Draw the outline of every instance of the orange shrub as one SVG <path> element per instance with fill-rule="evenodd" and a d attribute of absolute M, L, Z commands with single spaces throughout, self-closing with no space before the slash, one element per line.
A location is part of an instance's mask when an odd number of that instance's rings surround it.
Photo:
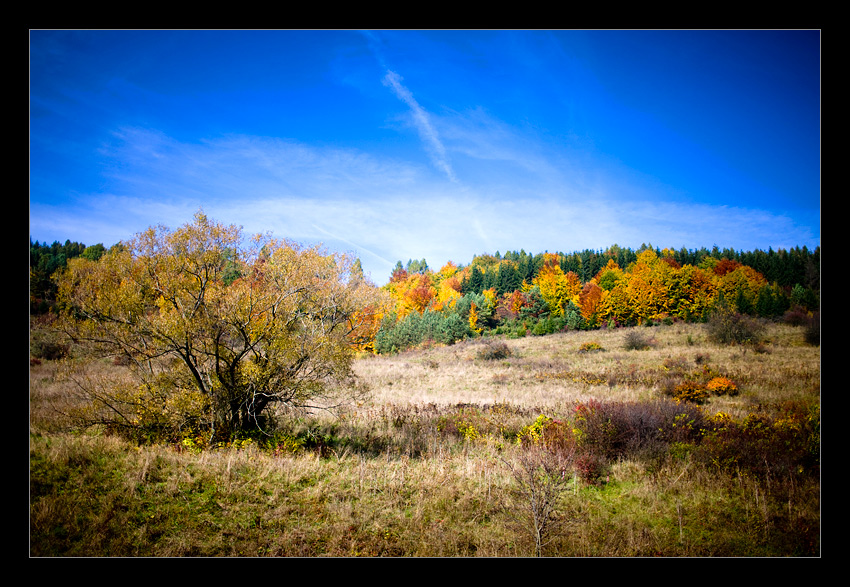
<path fill-rule="evenodd" d="M 711 378 L 706 387 L 707 391 L 715 395 L 737 395 L 738 391 L 737 385 L 731 380 L 722 376 Z"/>
<path fill-rule="evenodd" d="M 709 394 L 706 389 L 696 382 L 692 381 L 685 381 L 674 388 L 674 399 L 678 401 L 684 401 L 699 404 L 703 404 L 708 400 Z"/>

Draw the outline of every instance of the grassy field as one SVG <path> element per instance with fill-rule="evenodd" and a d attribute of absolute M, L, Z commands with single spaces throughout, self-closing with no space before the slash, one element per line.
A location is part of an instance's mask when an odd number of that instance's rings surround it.
<path fill-rule="evenodd" d="M 35 556 L 399 556 L 454 557 L 820 556 L 820 348 L 805 344 L 801 328 L 772 323 L 757 346 L 721 346 L 708 341 L 704 325 L 675 324 L 511 339 L 483 338 L 390 356 L 367 356 L 357 359 L 356 371 L 372 390 L 372 399 L 335 416 L 281 415 L 281 432 L 271 445 L 260 446 L 255 439 L 203 451 L 190 444 L 139 446 L 100 433 L 70 431 L 60 413 L 75 402 L 73 390 L 57 378 L 58 361 L 43 361 L 30 367 L 30 555 Z M 682 382 L 723 376 L 737 384 L 737 393 L 711 394 L 703 405 L 674 401 Z M 648 347 L 632 351 L 636 336 Z M 92 370 L 121 368 L 99 363 Z"/>

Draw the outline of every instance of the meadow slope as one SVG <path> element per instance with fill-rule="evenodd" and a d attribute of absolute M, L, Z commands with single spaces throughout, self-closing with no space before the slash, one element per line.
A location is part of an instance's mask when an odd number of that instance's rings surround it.
<path fill-rule="evenodd" d="M 30 555 L 35 556 L 432 556 L 820 556 L 820 500 L 819 437 L 820 348 L 805 344 L 801 328 L 772 323 L 759 345 L 723 346 L 709 342 L 703 324 L 678 324 L 557 334 L 540 337 L 480 339 L 386 356 L 358 357 L 354 369 L 372 391 L 372 399 L 334 415 L 283 414 L 273 444 L 256 437 L 221 447 L 200 448 L 185 442 L 138 446 L 95 430 L 72 432 L 59 412 L 75 403 L 73 390 L 59 380 L 55 360 L 30 366 Z M 704 405 L 678 404 L 671 399 L 682 380 L 720 374 L 736 383 L 737 394 L 711 395 Z M 649 345 L 641 351 L 628 348 L 637 334 Z M 552 508 L 544 518 L 533 512 L 540 502 Z M 118 369 L 101 363 L 93 369 Z"/>

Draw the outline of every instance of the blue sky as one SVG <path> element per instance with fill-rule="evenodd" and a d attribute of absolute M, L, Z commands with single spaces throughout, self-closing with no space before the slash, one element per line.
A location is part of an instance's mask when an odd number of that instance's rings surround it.
<path fill-rule="evenodd" d="M 30 235 L 33 240 L 113 244 L 157 223 L 175 228 L 189 221 L 199 208 L 216 220 L 242 226 L 247 234 L 262 232 L 357 254 L 375 283 L 384 284 L 397 260 L 424 259 L 436 270 L 449 260 L 465 265 L 477 254 L 522 249 L 530 253 L 606 248 L 611 245 L 752 250 L 820 245 L 820 31 L 117 31 L 33 30 L 30 34 Z"/>

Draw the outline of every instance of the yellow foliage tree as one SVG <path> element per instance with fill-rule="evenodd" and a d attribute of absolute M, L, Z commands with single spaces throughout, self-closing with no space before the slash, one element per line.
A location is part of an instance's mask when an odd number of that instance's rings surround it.
<path fill-rule="evenodd" d="M 668 280 L 670 274 L 674 269 L 670 264 L 659 258 L 651 248 L 638 254 L 636 262 L 631 265 L 627 271 L 621 271 L 610 259 L 607 266 L 600 271 L 596 278 L 605 284 L 606 294 L 600 302 L 599 317 L 605 319 L 613 318 L 623 323 L 641 323 L 663 316 L 669 311 Z"/>
<path fill-rule="evenodd" d="M 498 295 L 494 287 L 481 291 L 485 299 L 485 305 L 484 310 L 488 315 L 493 313 L 497 305 L 498 301 Z"/>
<path fill-rule="evenodd" d="M 457 276 L 458 269 L 456 265 L 450 261 L 436 274 L 434 281 L 436 290 L 436 295 L 433 302 L 433 309 L 436 311 L 441 311 L 446 308 L 452 308 L 462 296 L 460 281 Z"/>
<path fill-rule="evenodd" d="M 77 379 L 91 404 L 90 421 L 100 421 L 119 428 L 165 431 L 200 426 L 211 435 L 261 427 L 272 406 L 330 407 L 363 391 L 354 378 L 350 335 L 377 318 L 369 308 L 379 307 L 376 287 L 352 273 L 353 258 L 258 235 L 246 248 L 239 229 L 214 222 L 198 211 L 193 222 L 171 231 L 162 227 L 151 228 L 96 261 L 80 258 L 71 260 L 59 280 L 59 299 L 67 310 L 61 323 L 64 330 L 97 356 L 119 357 L 128 367 L 133 381 L 94 381 L 83 373 Z M 227 274 L 240 276 L 236 280 L 224 279 Z"/>
<path fill-rule="evenodd" d="M 759 292 L 768 282 L 762 274 L 749 266 L 739 265 L 734 270 L 719 276 L 715 276 L 715 282 L 718 294 L 722 294 L 727 302 L 735 304 L 744 303 L 750 306 L 754 305 L 758 297 Z M 739 312 L 744 308 L 738 308 Z"/>
<path fill-rule="evenodd" d="M 668 289 L 670 300 L 670 311 L 672 315 L 682 319 L 689 319 L 702 316 L 711 306 L 716 296 L 716 286 L 707 272 L 692 265 L 685 265 L 671 273 Z"/>
<path fill-rule="evenodd" d="M 470 327 L 476 334 L 480 334 L 483 329 L 478 325 L 478 317 L 479 315 L 475 303 L 473 302 L 470 307 L 468 322 Z"/>
<path fill-rule="evenodd" d="M 573 300 L 580 294 L 582 285 L 577 275 L 571 271 L 566 274 L 560 266 L 558 255 L 546 253 L 544 257 L 544 263 L 537 275 L 533 280 L 533 284 L 538 287 L 543 298 L 549 306 L 552 315 L 563 316 L 568 303 Z"/>
<path fill-rule="evenodd" d="M 413 312 L 422 313 L 431 303 L 438 291 L 432 286 L 432 274 L 429 270 L 424 273 L 405 274 L 402 278 L 393 280 L 383 288 L 390 296 L 393 301 L 395 314 L 399 320 Z"/>

